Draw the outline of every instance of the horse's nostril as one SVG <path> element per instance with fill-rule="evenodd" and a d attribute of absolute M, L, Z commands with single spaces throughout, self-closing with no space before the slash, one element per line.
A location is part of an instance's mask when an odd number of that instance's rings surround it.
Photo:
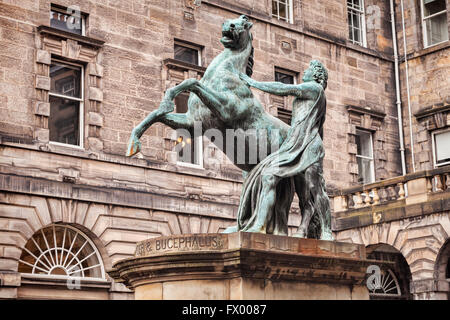
<path fill-rule="evenodd" d="M 235 25 L 234 24 L 230 24 L 230 28 L 235 28 Z"/>

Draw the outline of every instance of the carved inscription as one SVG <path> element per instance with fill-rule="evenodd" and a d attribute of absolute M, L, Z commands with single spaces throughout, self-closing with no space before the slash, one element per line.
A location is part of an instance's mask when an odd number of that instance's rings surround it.
<path fill-rule="evenodd" d="M 185 235 L 166 237 L 151 239 L 138 243 L 136 249 L 135 256 L 139 257 L 167 252 L 174 252 L 206 250 L 219 250 L 225 247 L 226 238 L 222 235 L 216 234 L 207 234 L 203 235 L 200 234 L 196 235 Z"/>

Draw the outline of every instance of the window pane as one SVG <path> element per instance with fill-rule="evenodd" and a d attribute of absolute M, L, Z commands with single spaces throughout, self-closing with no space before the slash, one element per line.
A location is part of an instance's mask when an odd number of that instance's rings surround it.
<path fill-rule="evenodd" d="M 446 10 L 446 5 L 445 0 L 424 0 L 424 16 L 426 17 L 439 12 Z"/>
<path fill-rule="evenodd" d="M 428 45 L 432 45 L 438 43 L 448 40 L 448 35 L 447 18 L 446 14 L 442 14 L 426 20 L 426 27 L 427 33 Z"/>
<path fill-rule="evenodd" d="M 199 65 L 199 51 L 195 49 L 187 47 L 182 46 L 177 44 L 175 44 L 174 49 L 175 55 L 174 53 L 174 58 L 178 60 L 197 65 Z"/>
<path fill-rule="evenodd" d="M 359 177 L 358 182 L 361 183 L 365 184 L 374 182 L 373 160 L 366 159 L 357 157 L 358 169 Z"/>
<path fill-rule="evenodd" d="M 357 129 L 356 134 L 357 154 L 358 155 L 372 158 L 373 156 L 372 148 L 371 133 L 359 130 L 358 131 Z"/>
<path fill-rule="evenodd" d="M 438 164 L 450 161 L 450 131 L 445 132 L 436 134 L 435 135 L 436 158 L 436 161 Z"/>
<path fill-rule="evenodd" d="M 51 96 L 49 97 L 50 103 L 50 110 L 49 125 L 50 141 L 51 141 L 74 145 L 80 145 L 80 133 L 79 129 L 80 111 L 80 102 L 58 97 Z"/>
<path fill-rule="evenodd" d="M 292 119 L 292 111 L 287 109 L 281 108 L 279 108 L 277 109 L 278 113 L 278 118 L 284 122 L 289 125 L 291 125 Z"/>
<path fill-rule="evenodd" d="M 286 74 L 281 72 L 275 71 L 275 81 L 280 82 L 287 84 L 294 84 L 294 76 L 289 74 Z"/>
<path fill-rule="evenodd" d="M 285 19 L 287 18 L 287 11 L 286 4 L 284 4 L 280 2 L 279 7 L 279 14 L 280 18 Z"/>
<path fill-rule="evenodd" d="M 57 62 L 53 62 L 50 67 L 51 87 L 51 92 L 68 96 L 74 97 L 81 98 L 81 68 L 79 67 L 62 64 Z"/>
<path fill-rule="evenodd" d="M 81 17 L 77 17 L 73 15 L 69 15 L 64 13 L 62 13 L 55 11 L 51 11 L 50 14 L 50 26 L 61 30 L 77 34 L 82 35 L 82 24 Z"/>
<path fill-rule="evenodd" d="M 181 144 L 181 148 L 178 153 L 178 161 L 188 163 L 194 164 L 198 164 L 198 163 L 195 151 L 196 146 L 195 144 L 195 140 L 190 137 L 186 137 L 180 136 L 177 141 L 177 143 Z"/>
<path fill-rule="evenodd" d="M 185 137 L 181 136 L 177 140 L 177 144 L 181 144 L 181 148 L 178 154 L 178 161 L 188 163 L 195 164 L 199 164 L 199 160 L 196 152 L 198 147 L 197 140 L 189 136 Z M 183 93 L 175 97 L 176 113 L 186 113 L 188 110 L 188 106 L 189 94 Z"/>
<path fill-rule="evenodd" d="M 277 1 L 273 0 L 272 1 L 272 15 L 277 16 L 278 16 L 278 12 Z"/>

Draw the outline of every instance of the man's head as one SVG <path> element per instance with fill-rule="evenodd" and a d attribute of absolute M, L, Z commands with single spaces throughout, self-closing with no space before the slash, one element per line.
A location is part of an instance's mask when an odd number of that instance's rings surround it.
<path fill-rule="evenodd" d="M 322 63 L 320 61 L 316 60 L 312 60 L 308 69 L 304 71 L 303 81 L 307 82 L 308 81 L 315 81 L 320 84 L 321 84 L 324 90 L 326 89 L 327 85 L 328 77 L 328 73 L 326 69 Z"/>

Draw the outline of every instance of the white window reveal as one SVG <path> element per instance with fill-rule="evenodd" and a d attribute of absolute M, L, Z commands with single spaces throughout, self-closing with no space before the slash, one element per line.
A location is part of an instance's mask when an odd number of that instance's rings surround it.
<path fill-rule="evenodd" d="M 424 41 L 425 47 L 432 46 L 444 42 L 448 40 L 448 30 L 447 17 L 446 0 L 421 0 L 422 8 L 422 17 L 423 27 Z"/>
<path fill-rule="evenodd" d="M 450 164 L 450 129 L 442 131 L 437 131 L 432 133 L 433 140 L 433 144 L 434 162 L 435 166 L 441 166 Z"/>
<path fill-rule="evenodd" d="M 202 136 L 195 137 L 191 136 L 180 136 L 177 138 L 178 154 L 177 156 L 178 160 L 178 164 L 186 166 L 203 167 L 203 143 Z M 201 47 L 181 42 L 175 41 L 174 48 L 174 59 L 194 65 L 201 66 Z M 186 113 L 188 110 L 189 93 L 184 92 L 175 97 L 176 113 Z"/>
<path fill-rule="evenodd" d="M 375 180 L 374 161 L 373 150 L 372 133 L 368 131 L 365 131 L 357 129 L 356 134 L 357 156 L 356 154 L 358 164 L 359 182 L 363 184 L 373 183 Z"/>
<path fill-rule="evenodd" d="M 272 17 L 285 21 L 289 23 L 293 23 L 293 4 L 292 0 L 272 0 Z"/>
<path fill-rule="evenodd" d="M 49 126 L 50 142 L 58 144 L 70 145 L 74 146 L 83 147 L 83 127 L 84 105 L 83 101 L 84 97 L 83 83 L 84 75 L 84 69 L 81 65 L 55 60 L 53 60 L 50 69 L 51 86 L 49 94 L 50 108 Z"/>
<path fill-rule="evenodd" d="M 40 230 L 33 235 L 22 249 L 22 253 L 19 262 L 18 272 L 25 274 L 33 275 L 37 277 L 57 278 L 72 277 L 101 280 L 105 279 L 105 272 L 103 263 L 100 255 L 95 245 L 85 234 L 69 225 L 61 225 L 55 224 Z"/>
<path fill-rule="evenodd" d="M 367 46 L 366 39 L 365 13 L 364 0 L 347 0 L 348 25 L 349 29 L 349 38 L 352 43 L 365 47 Z"/>

